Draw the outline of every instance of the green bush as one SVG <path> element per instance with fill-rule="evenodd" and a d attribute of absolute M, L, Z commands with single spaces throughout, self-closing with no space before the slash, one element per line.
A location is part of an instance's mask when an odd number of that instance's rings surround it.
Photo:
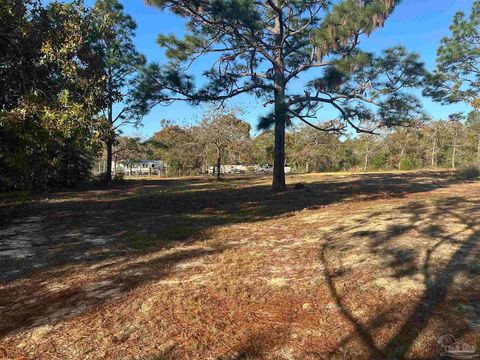
<path fill-rule="evenodd" d="M 384 169 L 386 166 L 388 155 L 387 153 L 381 153 L 376 155 L 372 158 L 370 166 L 373 170 L 377 170 Z"/>
<path fill-rule="evenodd" d="M 95 174 L 92 178 L 92 182 L 95 183 L 105 183 L 106 181 L 107 176 L 106 172 L 102 172 Z"/>
<path fill-rule="evenodd" d="M 46 190 L 47 188 L 75 186 L 85 182 L 89 179 L 95 151 L 86 137 L 78 136 L 78 138 L 67 136 L 60 131 L 47 130 L 37 119 L 27 118 L 16 122 L 0 113 L 0 191 L 36 190 Z"/>
<path fill-rule="evenodd" d="M 411 170 L 419 168 L 420 166 L 417 161 L 414 160 L 409 158 L 404 158 L 400 163 L 400 169 L 405 170 Z"/>

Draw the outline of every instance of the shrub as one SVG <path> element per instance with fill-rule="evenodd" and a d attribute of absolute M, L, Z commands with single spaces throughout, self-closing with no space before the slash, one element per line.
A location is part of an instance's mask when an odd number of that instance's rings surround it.
<path fill-rule="evenodd" d="M 468 180 L 475 180 L 479 179 L 480 175 L 480 171 L 478 167 L 469 166 L 471 167 L 466 167 L 459 170 L 458 171 L 456 176 L 461 179 Z"/>
<path fill-rule="evenodd" d="M 119 182 L 123 181 L 124 179 L 125 174 L 122 172 L 119 172 L 115 173 L 115 174 L 113 178 L 114 181 Z"/>
<path fill-rule="evenodd" d="M 93 183 L 105 183 L 107 177 L 106 172 L 102 172 L 95 174 L 92 179 L 93 181 Z"/>
<path fill-rule="evenodd" d="M 405 170 L 411 170 L 419 168 L 421 166 L 418 162 L 413 159 L 408 158 L 404 158 L 400 163 L 400 169 Z"/>

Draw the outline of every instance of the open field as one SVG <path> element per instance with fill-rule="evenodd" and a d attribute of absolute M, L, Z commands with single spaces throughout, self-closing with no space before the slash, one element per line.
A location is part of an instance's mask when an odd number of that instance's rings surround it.
<path fill-rule="evenodd" d="M 23 194 L 0 198 L 0 357 L 38 359 L 433 359 L 442 352 L 437 338 L 445 333 L 480 349 L 480 182 L 459 181 L 449 172 L 399 172 L 393 173 L 292 175 L 286 179 L 289 184 L 301 182 L 307 186 L 279 194 L 270 193 L 269 177 L 237 177 L 218 182 L 206 178 L 136 180 L 110 189 L 58 193 L 31 198 Z"/>

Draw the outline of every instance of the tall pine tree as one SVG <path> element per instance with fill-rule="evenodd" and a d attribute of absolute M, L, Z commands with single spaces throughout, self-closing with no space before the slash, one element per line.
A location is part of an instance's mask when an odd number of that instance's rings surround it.
<path fill-rule="evenodd" d="M 382 25 L 397 4 L 396 0 L 343 0 L 339 1 L 235 0 L 148 0 L 150 4 L 170 11 L 186 19 L 186 35 L 180 39 L 172 35 L 160 35 L 158 41 L 166 50 L 171 63 L 164 68 L 153 63 L 142 76 L 143 80 L 138 96 L 143 99 L 146 109 L 158 103 L 180 100 L 195 102 L 225 100 L 241 94 L 248 93 L 264 100 L 265 104 L 273 107 L 271 114 L 261 119 L 259 127 L 266 128 L 273 126 L 275 133 L 273 191 L 286 190 L 284 169 L 285 159 L 285 129 L 295 118 L 322 131 L 345 131 L 349 126 L 359 132 L 374 132 L 373 128 L 365 126 L 365 122 L 379 126 L 390 126 L 416 119 L 422 114 L 418 100 L 403 91 L 407 88 L 418 86 L 423 73 L 423 65 L 415 54 L 409 54 L 404 48 L 398 47 L 386 51 L 379 57 L 360 51 L 358 47 L 361 37 L 369 34 Z M 216 57 L 210 69 L 204 73 L 204 86 L 195 90 L 192 77 L 184 73 L 198 58 L 208 54 Z M 315 126 L 311 120 L 317 118 L 317 111 L 328 106 L 338 113 L 339 122 L 333 122 L 323 127 Z M 303 90 L 293 89 L 292 82 L 309 71 Z"/>
<path fill-rule="evenodd" d="M 111 180 L 113 149 L 120 127 L 128 123 L 138 125 L 141 120 L 141 115 L 138 111 L 132 99 L 134 76 L 145 63 L 145 58 L 136 50 L 133 40 L 135 34 L 136 24 L 132 17 L 125 13 L 122 5 L 116 0 L 97 0 L 92 10 L 92 20 L 93 27 L 91 35 L 96 46 L 97 53 L 101 55 L 103 75 L 105 79 L 102 96 L 105 106 L 103 110 L 104 123 L 103 136 L 107 152 L 107 167 L 106 178 L 107 182 Z"/>

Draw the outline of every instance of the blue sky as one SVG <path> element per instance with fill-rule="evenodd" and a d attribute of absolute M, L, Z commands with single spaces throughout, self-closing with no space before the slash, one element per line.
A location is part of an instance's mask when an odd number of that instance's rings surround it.
<path fill-rule="evenodd" d="M 378 53 L 383 49 L 400 44 L 406 46 L 408 50 L 420 53 L 429 70 L 435 66 L 436 50 L 442 37 L 449 33 L 449 28 L 453 15 L 459 10 L 469 13 L 473 0 L 403 0 L 386 22 L 384 27 L 376 31 L 368 38 L 363 39 L 361 49 Z M 159 33 L 173 33 L 179 35 L 183 35 L 183 20 L 170 13 L 146 6 L 142 0 L 122 0 L 125 10 L 136 20 L 138 27 L 135 42 L 140 52 L 146 55 L 148 60 L 165 64 L 166 59 L 162 50 L 156 43 L 156 39 Z M 167 107 L 163 106 L 156 107 L 143 121 L 143 127 L 137 129 L 130 127 L 123 128 L 124 134 L 137 136 L 148 137 L 160 129 L 160 119 L 166 119 L 182 122 L 191 122 L 199 118 L 204 110 L 204 106 L 192 107 L 186 104 L 176 103 Z M 245 111 L 244 119 L 248 121 L 255 127 L 257 122 L 258 116 L 266 111 L 261 104 L 254 97 L 246 95 L 233 100 L 229 104 L 242 107 Z M 467 110 L 465 105 L 443 106 L 424 98 L 424 107 L 431 116 L 436 119 L 446 118 L 452 112 Z M 197 67 L 204 67 L 206 61 L 199 61 Z M 86 0 L 88 5 L 92 4 L 94 0 Z"/>

